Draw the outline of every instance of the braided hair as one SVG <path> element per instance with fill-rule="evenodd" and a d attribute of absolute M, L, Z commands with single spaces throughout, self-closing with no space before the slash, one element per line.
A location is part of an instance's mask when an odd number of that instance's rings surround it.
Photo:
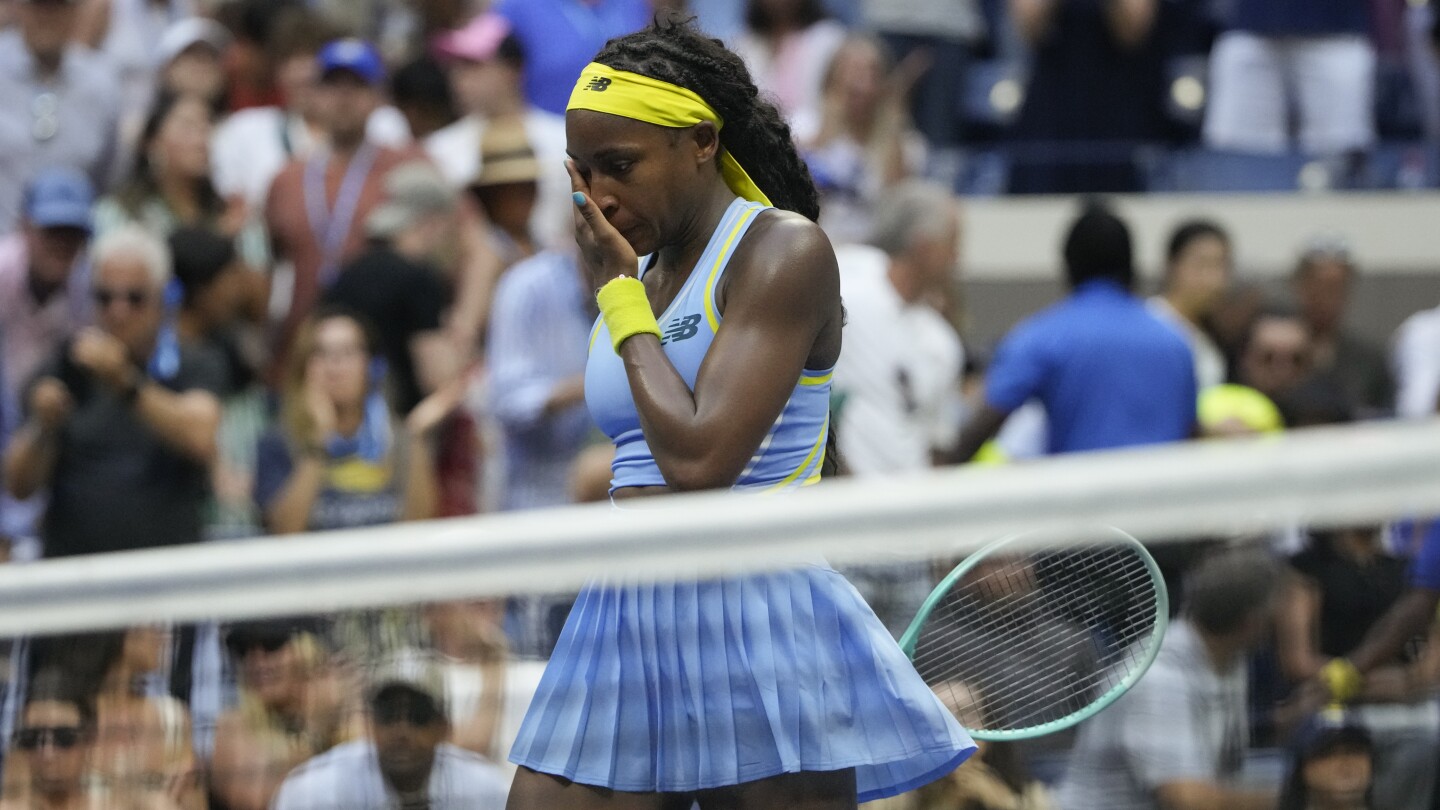
<path fill-rule="evenodd" d="M 692 20 L 657 19 L 649 28 L 609 41 L 593 60 L 608 67 L 642 75 L 691 90 L 705 100 L 724 120 L 719 142 L 735 157 L 775 207 L 798 213 L 815 222 L 819 216 L 819 198 L 808 170 L 794 146 L 790 129 L 775 106 L 761 97 L 743 61 L 716 39 L 710 38 L 694 27 Z"/>

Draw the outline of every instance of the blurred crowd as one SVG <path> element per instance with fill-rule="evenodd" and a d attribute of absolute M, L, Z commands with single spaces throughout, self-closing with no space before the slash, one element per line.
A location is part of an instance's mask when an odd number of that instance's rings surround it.
<path fill-rule="evenodd" d="M 1203 142 L 1234 152 L 1363 156 L 1380 138 L 1376 79 L 1398 55 L 1437 106 L 1426 4 L 1359 0 L 892 0 L 823 4 L 815 0 L 412 0 L 1 0 L 0 13 L 0 555 L 13 562 L 393 523 L 607 499 L 610 450 L 583 407 L 583 368 L 595 306 L 572 242 L 563 111 L 575 75 L 606 40 L 678 10 L 733 45 L 786 117 L 823 195 L 822 224 L 836 247 L 848 320 L 832 405 L 842 463 L 851 476 L 890 476 L 951 462 L 1009 463 L 1037 456 L 1434 414 L 1440 409 L 1440 308 L 1417 311 L 1384 347 L 1352 333 L 1346 314 L 1364 261 L 1334 234 L 1297 246 L 1288 296 L 1274 301 L 1235 271 L 1237 247 L 1213 220 L 1177 222 L 1164 257 L 1136 256 L 1127 224 L 1098 199 L 1082 203 L 1055 260 L 1070 293 L 991 346 L 961 344 L 963 210 L 956 156 L 1007 143 L 1012 191 L 1110 192 L 1144 188 L 1131 160 L 1137 143 Z M 163 627 L 21 641 L 6 647 L 1 808 L 501 808 L 509 781 L 507 749 L 570 607 L 563 597 L 366 610 L 322 618 Z M 1271 539 L 1268 558 L 1236 560 L 1205 545 L 1161 561 L 1186 606 L 1147 694 L 1062 742 L 1026 750 L 999 745 L 899 808 L 1011 808 L 1135 806 L 1275 807 L 1276 795 L 1227 787 L 1250 746 L 1294 745 L 1286 807 L 1429 808 L 1440 747 L 1440 663 L 1420 644 L 1405 650 L 1355 714 L 1320 720 L 1277 705 L 1334 657 L 1347 653 L 1400 595 L 1427 527 L 1420 523 L 1319 533 L 1297 525 Z M 883 565 L 846 571 L 897 635 L 935 583 L 931 566 Z M 1207 54 L 1204 118 L 1176 114 L 1180 58 Z M 1216 720 L 1179 730 L 1167 714 L 1175 694 L 1192 694 Z M 991 84 L 985 114 L 967 94 L 999 66 L 1023 66 L 1020 82 Z M 1139 268 L 1162 263 L 1160 287 L 1145 290 Z"/>

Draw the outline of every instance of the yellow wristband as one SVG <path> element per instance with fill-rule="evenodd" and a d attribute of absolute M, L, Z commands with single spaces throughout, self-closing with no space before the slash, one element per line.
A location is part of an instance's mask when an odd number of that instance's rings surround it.
<path fill-rule="evenodd" d="M 600 312 L 611 338 L 614 349 L 617 355 L 624 340 L 639 334 L 652 334 L 658 338 L 662 335 L 652 310 L 642 281 L 636 277 L 620 276 L 606 283 L 598 292 L 596 297 Z"/>
<path fill-rule="evenodd" d="M 1327 663 L 1320 671 L 1320 678 L 1329 690 L 1333 699 L 1340 702 L 1348 702 L 1359 694 L 1364 684 L 1364 676 L 1345 658 L 1336 658 Z"/>

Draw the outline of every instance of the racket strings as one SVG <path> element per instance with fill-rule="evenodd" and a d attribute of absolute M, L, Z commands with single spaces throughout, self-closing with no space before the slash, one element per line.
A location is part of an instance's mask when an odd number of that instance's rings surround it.
<path fill-rule="evenodd" d="M 916 646 L 914 661 L 922 677 L 938 691 L 950 690 L 952 706 L 972 702 L 980 723 L 966 722 L 972 728 L 997 731 L 1029 728 L 1073 715 L 1122 682 L 1145 658 L 1145 641 L 1155 632 L 1157 593 L 1149 566 L 1139 552 L 1129 547 L 1076 548 L 1061 551 L 1037 552 L 989 561 L 959 580 L 927 619 Z"/>

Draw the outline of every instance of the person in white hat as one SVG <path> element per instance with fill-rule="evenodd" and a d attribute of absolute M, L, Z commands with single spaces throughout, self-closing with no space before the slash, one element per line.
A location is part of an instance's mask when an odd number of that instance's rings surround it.
<path fill-rule="evenodd" d="M 445 741 L 451 729 L 446 716 L 443 675 L 432 658 L 417 652 L 404 654 L 378 668 L 371 680 L 369 694 L 370 738 L 343 744 L 299 766 L 283 783 L 272 806 L 276 810 L 390 810 L 397 807 L 401 810 L 502 810 L 507 800 L 508 780 L 499 767 L 482 757 Z"/>

